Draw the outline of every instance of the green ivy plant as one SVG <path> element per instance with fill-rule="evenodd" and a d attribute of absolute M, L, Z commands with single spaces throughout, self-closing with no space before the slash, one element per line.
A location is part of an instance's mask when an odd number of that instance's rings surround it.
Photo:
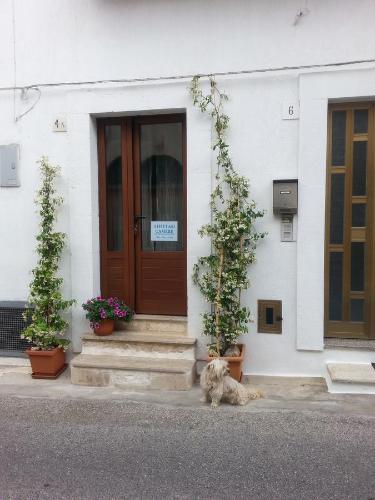
<path fill-rule="evenodd" d="M 60 290 L 63 282 L 62 278 L 57 275 L 61 253 L 65 243 L 65 234 L 54 230 L 54 224 L 56 220 L 58 207 L 63 203 L 63 199 L 56 194 L 55 180 L 59 172 L 59 168 L 50 164 L 46 157 L 42 157 L 39 162 L 41 175 L 41 186 L 37 193 L 36 201 L 40 218 L 40 231 L 36 238 L 38 261 L 36 267 L 32 270 L 33 278 L 30 284 L 29 304 L 30 308 L 26 313 L 27 319 L 31 320 L 30 324 L 23 332 L 22 336 L 33 344 L 33 349 L 52 349 L 59 346 L 65 349 L 69 345 L 69 340 L 62 338 L 67 328 L 68 324 L 61 314 L 73 304 L 75 300 L 65 300 Z"/>
<path fill-rule="evenodd" d="M 199 76 L 194 76 L 190 86 L 190 91 L 194 104 L 204 113 L 210 114 L 215 134 L 215 138 L 212 148 L 216 155 L 217 170 L 215 186 L 211 195 L 211 223 L 202 226 L 199 232 L 201 237 L 208 236 L 211 240 L 211 254 L 199 258 L 193 269 L 193 280 L 206 300 L 211 304 L 211 311 L 203 314 L 204 334 L 216 340 L 208 345 L 210 353 L 217 356 L 223 355 L 227 350 L 238 342 L 238 337 L 247 332 L 250 319 L 250 309 L 241 305 L 241 292 L 249 287 L 248 266 L 255 261 L 255 251 L 258 240 L 266 234 L 257 232 L 254 227 L 254 221 L 264 216 L 264 211 L 258 210 L 254 201 L 249 201 L 249 180 L 235 172 L 230 155 L 226 135 L 230 119 L 223 109 L 223 103 L 228 100 L 227 95 L 219 90 L 213 77 L 209 78 L 210 90 L 206 95 L 201 90 Z"/>

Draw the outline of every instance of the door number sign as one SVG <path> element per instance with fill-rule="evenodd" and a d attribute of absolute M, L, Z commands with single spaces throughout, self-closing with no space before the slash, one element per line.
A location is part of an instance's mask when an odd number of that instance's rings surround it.
<path fill-rule="evenodd" d="M 284 101 L 283 105 L 282 118 L 282 119 L 287 120 L 299 119 L 299 102 L 297 101 L 293 101 L 287 100 L 289 101 Z"/>

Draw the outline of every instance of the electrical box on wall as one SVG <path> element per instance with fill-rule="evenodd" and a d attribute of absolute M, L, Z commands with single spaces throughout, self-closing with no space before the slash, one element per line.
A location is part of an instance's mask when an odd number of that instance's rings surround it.
<path fill-rule="evenodd" d="M 292 215 L 297 213 L 298 203 L 298 179 L 291 179 L 287 180 L 273 180 L 273 211 L 275 215 Z"/>
<path fill-rule="evenodd" d="M 20 187 L 19 174 L 19 144 L 12 144 L 10 145 L 0 146 L 0 187 Z"/>

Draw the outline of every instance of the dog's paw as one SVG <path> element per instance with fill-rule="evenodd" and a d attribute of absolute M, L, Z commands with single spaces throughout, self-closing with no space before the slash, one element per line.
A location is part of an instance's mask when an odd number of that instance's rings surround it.
<path fill-rule="evenodd" d="M 211 402 L 211 407 L 213 408 L 217 408 L 219 405 L 219 403 L 215 402 Z"/>

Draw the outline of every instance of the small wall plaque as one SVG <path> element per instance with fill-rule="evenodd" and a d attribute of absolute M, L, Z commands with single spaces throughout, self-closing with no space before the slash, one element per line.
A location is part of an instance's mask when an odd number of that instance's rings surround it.
<path fill-rule="evenodd" d="M 299 101 L 293 100 L 283 101 L 282 118 L 284 120 L 294 120 L 299 119 Z"/>
<path fill-rule="evenodd" d="M 67 124 L 66 117 L 64 116 L 58 116 L 60 117 L 56 117 L 53 123 L 53 131 L 56 132 L 67 132 Z"/>

